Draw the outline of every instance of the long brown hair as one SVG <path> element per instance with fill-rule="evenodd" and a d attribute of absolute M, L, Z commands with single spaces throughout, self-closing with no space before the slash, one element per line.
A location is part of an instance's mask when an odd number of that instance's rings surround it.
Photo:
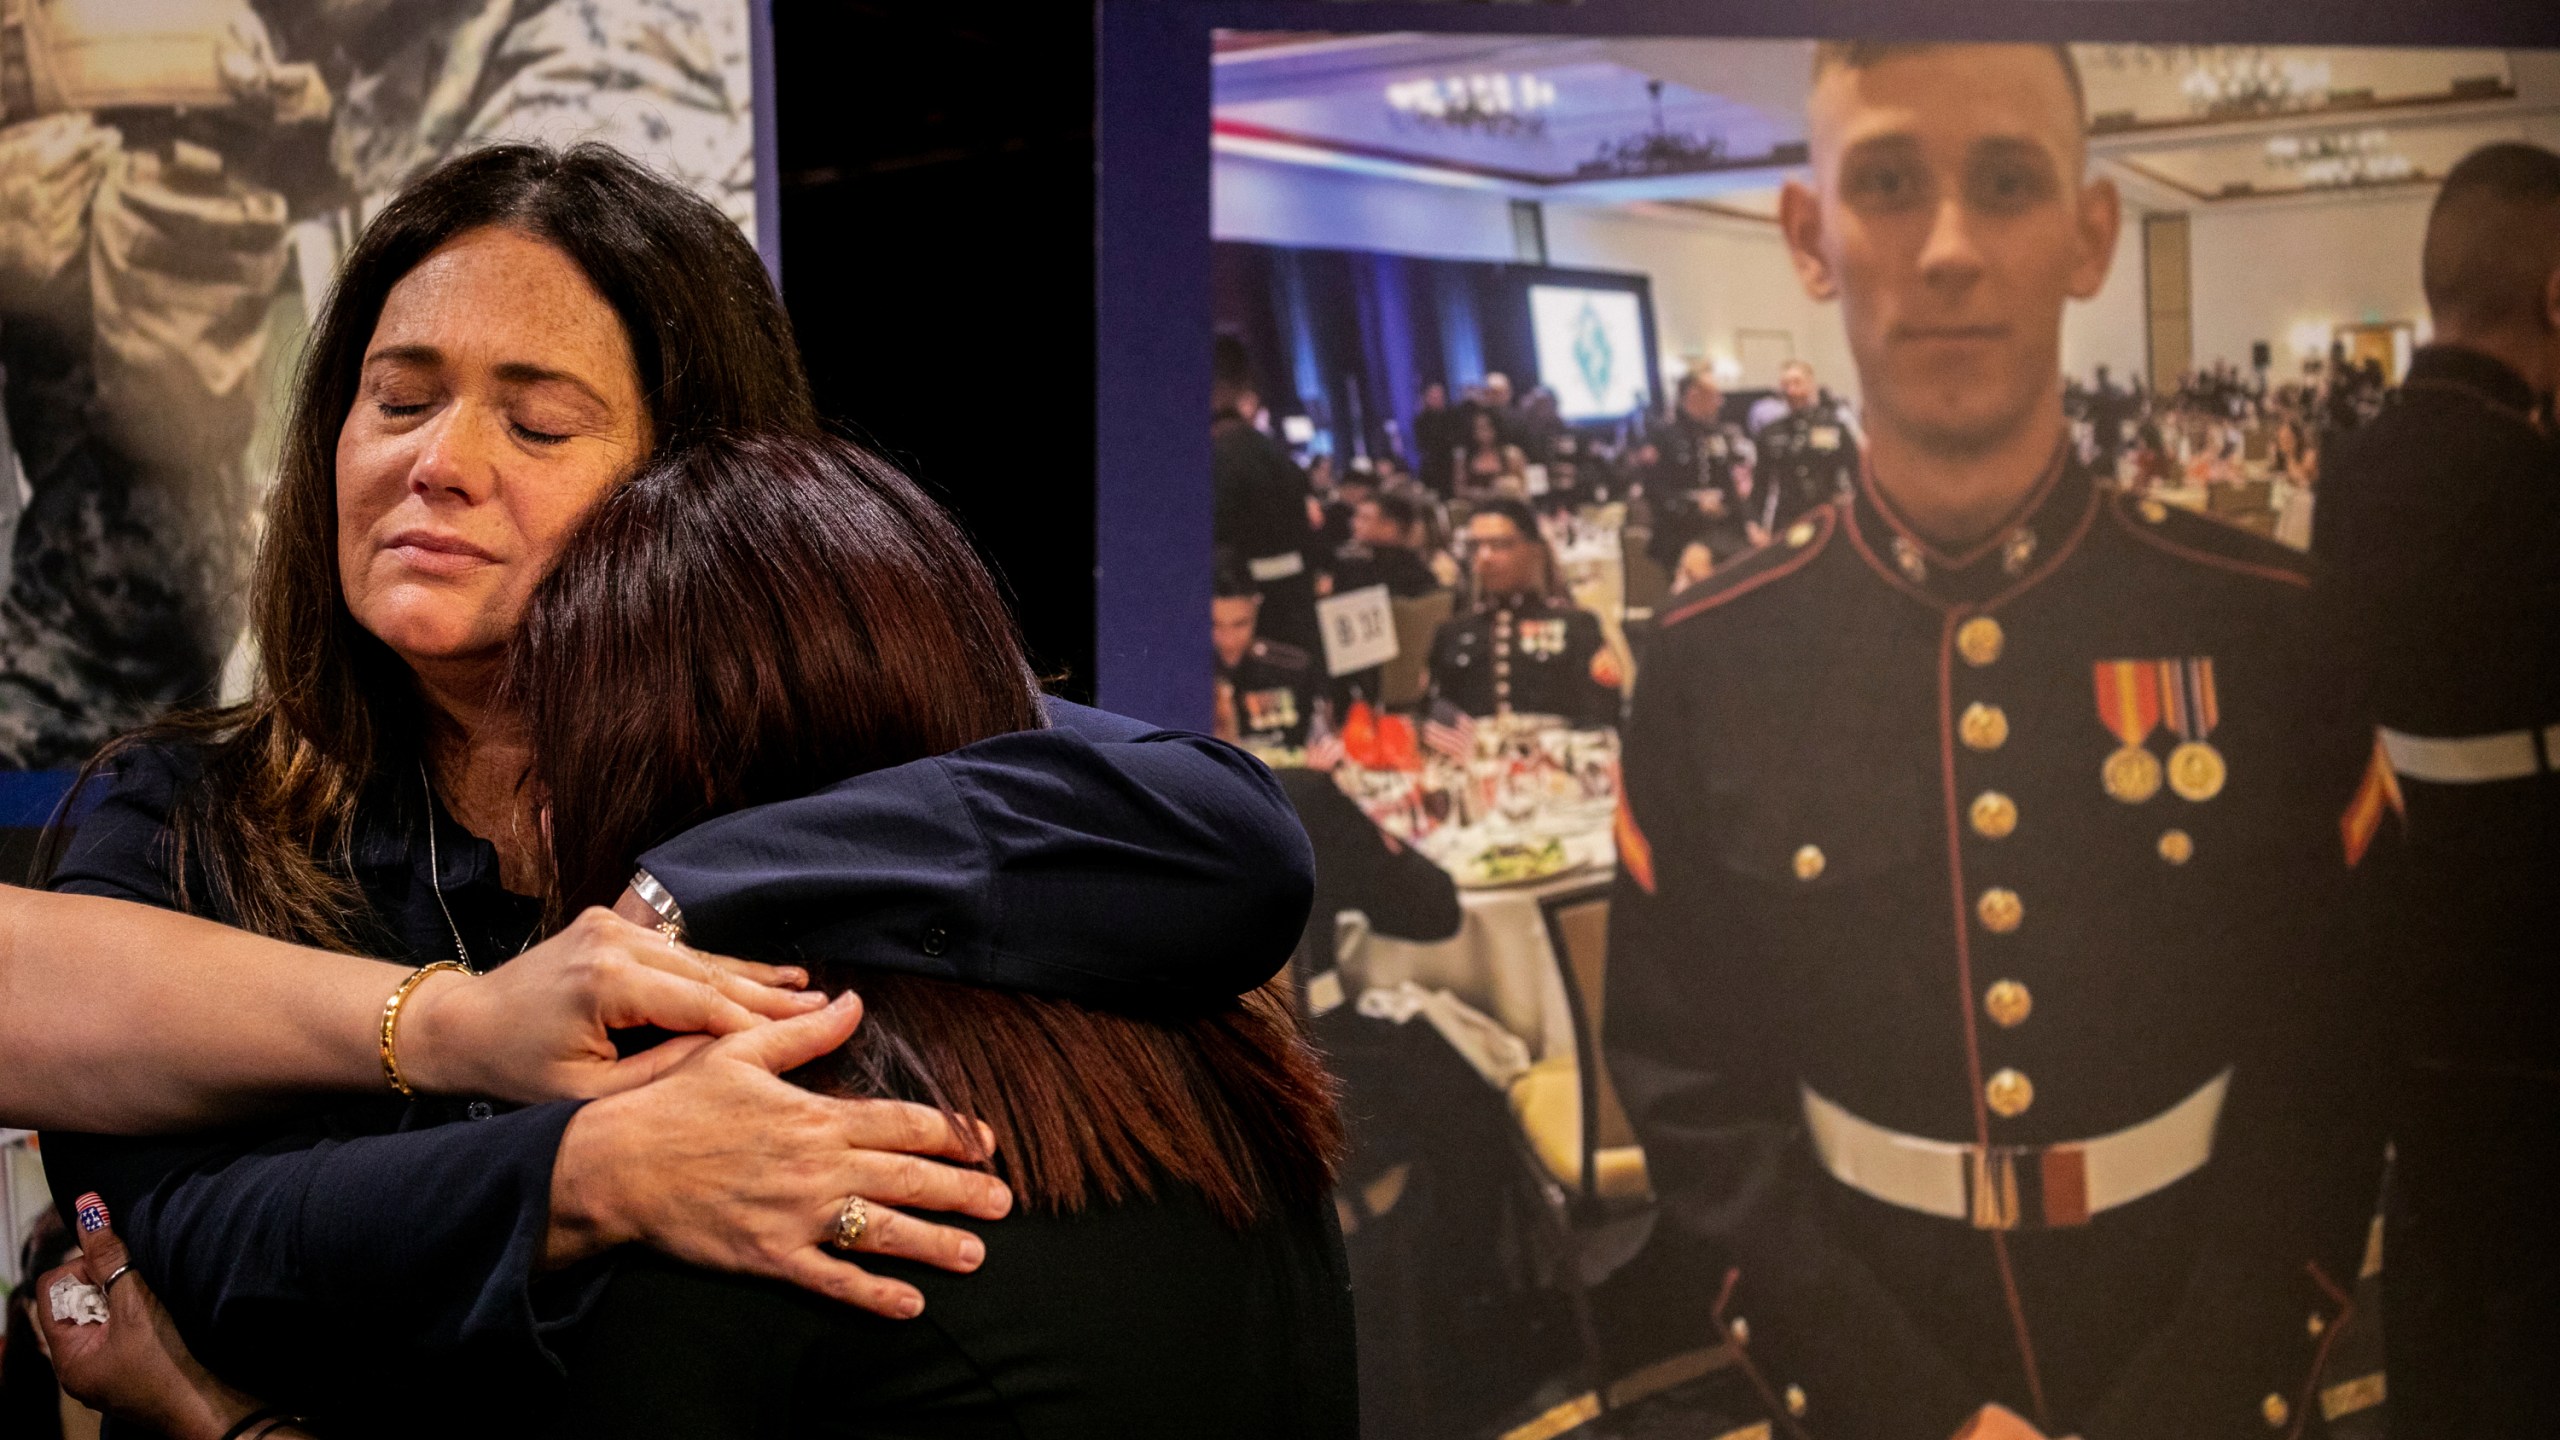
<path fill-rule="evenodd" d="M 677 831 L 716 815 L 1042 723 L 1036 688 L 993 580 L 948 517 L 892 466 L 850 442 L 820 437 L 736 436 L 671 451 L 594 507 L 534 595 L 510 652 L 504 693 L 535 741 L 534 781 L 549 807 L 551 915 L 618 895 L 638 854 Z M 778 940 L 759 957 L 808 964 L 822 988 L 863 992 L 867 1019 L 853 1042 L 802 1077 L 834 1092 L 911 1098 L 984 1119 L 997 1136 L 993 1167 L 1030 1205 L 1059 1211 L 1153 1194 L 1166 1181 L 1189 1186 L 1232 1225 L 1325 1193 L 1341 1141 L 1329 1084 L 1276 992 L 1264 991 L 1205 1014 L 1137 1016 L 1104 1012 L 1076 1002 L 843 963 Z"/>
<path fill-rule="evenodd" d="M 337 556 L 335 442 L 356 397 L 363 358 L 390 289 L 447 241 L 482 226 L 508 226 L 549 242 L 567 255 L 614 308 L 630 341 L 656 445 L 680 445 L 718 430 L 814 431 L 817 421 L 786 315 L 754 250 L 717 208 L 606 146 L 585 143 L 563 151 L 528 145 L 493 146 L 453 159 L 410 183 L 366 228 L 349 253 L 304 349 L 250 595 L 249 627 L 260 660 L 249 699 L 237 706 L 177 718 L 109 745 L 81 774 L 82 785 L 133 744 L 195 744 L 202 754 L 201 782 L 183 788 L 170 817 L 169 879 L 183 906 L 264 934 L 350 951 L 369 943 L 364 903 L 351 878 L 351 849 L 358 808 L 377 804 L 414 818 L 415 795 L 392 782 L 408 774 L 422 743 L 416 685 L 404 662 L 354 620 L 343 599 Z M 56 830 L 41 863 L 58 861 L 63 836 Z"/>

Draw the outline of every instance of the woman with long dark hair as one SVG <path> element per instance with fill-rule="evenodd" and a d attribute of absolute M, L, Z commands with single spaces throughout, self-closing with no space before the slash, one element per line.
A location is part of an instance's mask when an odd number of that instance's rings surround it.
<path fill-rule="evenodd" d="M 994 1132 L 993 1166 L 1027 1211 L 987 1237 L 999 1256 L 968 1281 L 901 1267 L 929 1297 L 933 1326 L 902 1326 L 762 1282 L 648 1261 L 627 1266 L 561 1347 L 574 1391 L 560 1434 L 775 1437 L 830 1435 L 1350 1436 L 1355 1429 L 1348 1285 L 1328 1197 L 1340 1137 L 1329 1087 L 1275 986 L 1206 1010 L 1124 1015 L 1079 1002 L 1080 986 L 1043 968 L 868 953 L 838 941 L 781 898 L 737 949 L 808 969 L 826 991 L 859 990 L 868 1019 L 854 1041 L 797 1076 L 827 1094 L 897 1098 L 983 1119 Z M 946 516 L 895 470 L 843 442 L 777 438 L 716 442 L 663 460 L 598 505 L 533 598 L 511 662 L 510 689 L 537 742 L 533 776 L 552 817 L 552 914 L 615 900 L 644 850 L 726 813 L 726 844 L 765 844 L 757 806 L 795 794 L 814 775 L 859 775 L 1037 725 L 1038 697 L 996 589 Z"/>
<path fill-rule="evenodd" d="M 104 756 L 102 793 L 55 870 L 54 887 L 185 910 L 277 938 L 409 965 L 393 1002 L 471 984 L 455 974 L 504 964 L 541 933 L 544 823 L 525 780 L 534 738 L 496 686 L 523 607 L 581 517 L 655 455 L 725 432 L 811 435 L 816 421 L 782 310 L 752 249 L 710 206 L 608 150 L 506 146 L 460 158 L 417 180 L 366 228 L 314 330 L 296 392 L 250 604 L 259 671 L 244 705 L 149 731 Z M 652 1084 L 580 1106 L 414 1100 L 385 1002 L 382 1088 L 258 1129 L 152 1144 L 49 1132 L 46 1153 L 58 1199 L 101 1193 L 181 1330 L 217 1373 L 281 1403 L 319 1411 L 398 1402 L 378 1430 L 431 1425 L 452 1387 L 415 1384 L 421 1365 L 502 1390 L 538 1391 L 558 1373 L 549 1338 L 603 1283 L 606 1254 L 632 1242 L 904 1317 L 924 1303 L 911 1281 L 865 1270 L 823 1246 L 852 1199 L 871 1206 L 859 1251 L 967 1271 L 986 1253 L 978 1234 L 907 1214 L 909 1208 L 1000 1216 L 1012 1197 L 992 1175 L 924 1158 L 978 1153 L 925 1107 L 816 1096 L 774 1076 L 843 1043 L 857 1016 L 840 1008 L 783 1046 L 747 1033 L 702 1046 Z M 1201 1002 L 1252 989 L 1283 963 L 1306 901 L 1308 861 L 1283 799 L 1250 759 L 1216 744 L 1053 703 L 1044 727 L 835 784 L 768 817 L 782 844 L 749 854 L 680 837 L 645 856 L 657 899 L 707 947 L 787 893 L 804 922 L 860 950 L 1040 967 L 1101 992 Z"/>

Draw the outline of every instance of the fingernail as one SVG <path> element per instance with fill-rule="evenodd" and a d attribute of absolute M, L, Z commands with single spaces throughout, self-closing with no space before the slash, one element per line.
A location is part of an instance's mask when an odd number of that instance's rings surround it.
<path fill-rule="evenodd" d="M 902 1318 L 912 1318 L 921 1314 L 924 1308 L 922 1295 L 912 1294 L 901 1298 L 899 1305 Z"/>
<path fill-rule="evenodd" d="M 964 1240 L 960 1248 L 960 1254 L 963 1261 L 973 1269 L 982 1263 L 985 1256 L 985 1248 L 983 1242 L 973 1236 Z"/>
<path fill-rule="evenodd" d="M 851 1008 L 859 1003 L 858 997 L 854 991 L 846 990 L 838 994 L 832 1002 L 833 1006 L 840 1009 Z"/>
<path fill-rule="evenodd" d="M 823 992 L 812 990 L 802 990 L 794 993 L 793 999 L 805 1009 L 813 1009 L 822 1008 L 828 1001 Z"/>
<path fill-rule="evenodd" d="M 106 1229 L 110 1223 L 109 1209 L 97 1192 L 89 1192 L 79 1196 L 75 1203 L 75 1215 L 80 1228 L 87 1233 L 94 1233 Z"/>
<path fill-rule="evenodd" d="M 795 967 L 785 967 L 780 972 L 779 983 L 790 987 L 801 988 L 808 986 L 808 976 L 805 971 Z"/>

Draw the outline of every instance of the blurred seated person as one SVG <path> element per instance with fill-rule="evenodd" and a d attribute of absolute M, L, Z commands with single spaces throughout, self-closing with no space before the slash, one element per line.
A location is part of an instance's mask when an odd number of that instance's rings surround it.
<path fill-rule="evenodd" d="M 1530 506 L 1518 499 L 1496 498 L 1480 504 L 1465 528 L 1474 590 L 1471 609 L 1443 625 L 1434 639 L 1429 662 L 1430 696 L 1478 717 L 1525 713 L 1558 715 L 1579 728 L 1617 724 L 1624 670 L 1606 643 L 1597 618 L 1563 596 L 1552 554 Z"/>
<path fill-rule="evenodd" d="M 1767 540 L 1754 518 L 1756 448 L 1740 427 L 1722 419 L 1724 397 L 1710 373 L 1695 370 L 1680 380 L 1672 424 L 1637 452 L 1652 513 L 1651 555 L 1672 572 L 1675 591 L 1705 579 L 1719 564 Z"/>
<path fill-rule="evenodd" d="M 1349 542 L 1335 552 L 1331 570 L 1334 594 L 1383 583 L 1396 598 L 1413 598 L 1445 587 L 1421 552 L 1424 526 L 1421 509 L 1408 494 L 1372 493 L 1359 500 L 1350 515 Z"/>
<path fill-rule="evenodd" d="M 1561 456 L 1569 456 L 1572 451 L 1570 431 L 1561 417 L 1559 399 L 1551 387 L 1539 386 L 1531 390 L 1523 400 L 1516 413 L 1514 438 L 1532 463 L 1551 464 Z"/>
<path fill-rule="evenodd" d="M 1465 438 L 1463 412 L 1451 407 L 1446 384 L 1436 381 L 1426 384 L 1420 394 L 1412 426 L 1412 445 L 1416 475 L 1426 487 L 1444 498 L 1453 492 L 1455 458 Z"/>
<path fill-rule="evenodd" d="M 1468 438 L 1458 457 L 1456 494 L 1470 499 L 1500 496 L 1517 498 L 1526 496 L 1526 456 L 1518 445 L 1504 441 L 1500 424 L 1493 411 L 1480 408 L 1470 412 Z"/>
<path fill-rule="evenodd" d="M 1262 747 L 1299 747 L 1305 742 L 1320 676 L 1312 656 L 1304 649 L 1257 635 L 1262 598 L 1248 573 L 1229 558 L 1222 558 L 1213 576 L 1212 639 L 1218 663 L 1217 680 L 1216 736 L 1234 743 Z"/>
<path fill-rule="evenodd" d="M 2286 414 L 2277 422 L 2269 468 L 2272 485 L 2271 498 L 2277 510 L 2274 539 L 2305 552 L 2311 549 L 2319 458 L 2315 437 L 2295 414 Z"/>
<path fill-rule="evenodd" d="M 1322 509 L 1322 520 L 1318 534 L 1321 547 L 1328 554 L 1352 541 L 1352 517 L 1359 503 L 1380 489 L 1380 478 L 1361 461 L 1356 460 L 1343 470 L 1338 479 L 1331 479 L 1331 461 L 1325 460 L 1327 480 L 1317 492 Z M 1317 593 L 1330 593 L 1320 582 Z"/>

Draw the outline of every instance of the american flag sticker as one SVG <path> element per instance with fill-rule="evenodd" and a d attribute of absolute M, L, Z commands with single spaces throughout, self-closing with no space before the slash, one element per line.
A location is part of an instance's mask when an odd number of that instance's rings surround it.
<path fill-rule="evenodd" d="M 105 1229 L 109 1223 L 109 1213 L 106 1204 L 98 1194 L 91 1192 L 79 1197 L 75 1203 L 75 1217 L 80 1229 L 85 1233 L 94 1233 Z"/>

